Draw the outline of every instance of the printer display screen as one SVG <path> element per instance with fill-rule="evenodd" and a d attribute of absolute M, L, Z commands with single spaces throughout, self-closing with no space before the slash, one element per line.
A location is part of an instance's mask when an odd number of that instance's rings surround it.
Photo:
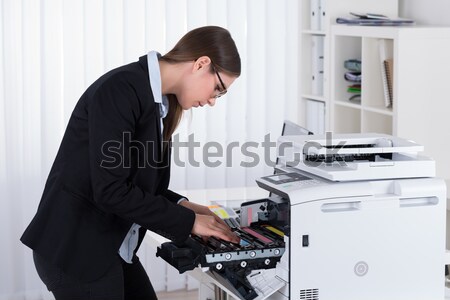
<path fill-rule="evenodd" d="M 262 177 L 264 179 L 274 184 L 279 184 L 292 182 L 297 181 L 306 180 L 310 180 L 311 178 L 301 175 L 297 173 L 286 173 L 284 174 L 280 174 Z"/>
<path fill-rule="evenodd" d="M 276 176 L 272 176 L 269 178 L 275 181 L 278 181 L 283 180 L 290 179 L 290 177 L 285 175 L 274 175 Z"/>

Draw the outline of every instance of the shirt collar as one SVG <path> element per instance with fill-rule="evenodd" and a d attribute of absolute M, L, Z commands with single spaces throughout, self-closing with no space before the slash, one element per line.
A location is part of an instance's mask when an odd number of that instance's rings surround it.
<path fill-rule="evenodd" d="M 155 102 L 156 103 L 160 104 L 160 112 L 161 118 L 165 118 L 167 115 L 169 107 L 167 96 L 163 95 L 162 94 L 161 79 L 161 75 L 160 71 L 158 58 L 162 55 L 156 51 L 150 51 L 147 55 L 147 59 L 149 75 L 150 83 L 151 88 Z"/>

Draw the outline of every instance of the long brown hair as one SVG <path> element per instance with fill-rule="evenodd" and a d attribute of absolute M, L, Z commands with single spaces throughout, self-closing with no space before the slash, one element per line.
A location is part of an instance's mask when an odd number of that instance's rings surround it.
<path fill-rule="evenodd" d="M 190 31 L 183 36 L 174 47 L 174 48 L 160 58 L 160 60 L 170 63 L 176 63 L 194 61 L 202 56 L 208 56 L 211 60 L 217 70 L 236 77 L 240 76 L 241 72 L 241 63 L 239 54 L 235 43 L 228 30 L 217 26 L 205 26 Z M 168 95 L 169 103 L 169 110 L 168 115 L 163 119 L 164 127 L 163 137 L 165 141 L 169 141 L 173 133 L 176 129 L 181 119 L 183 110 L 174 94 Z"/>

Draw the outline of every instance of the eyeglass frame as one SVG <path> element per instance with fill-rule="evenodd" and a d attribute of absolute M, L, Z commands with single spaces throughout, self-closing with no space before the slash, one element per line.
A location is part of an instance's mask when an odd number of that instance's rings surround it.
<path fill-rule="evenodd" d="M 215 72 L 223 89 L 221 92 L 220 90 L 218 94 L 213 97 L 216 98 L 216 99 L 226 94 L 227 93 L 227 89 L 222 80 L 218 72 L 213 63 L 211 63 L 211 65 L 213 72 Z"/>

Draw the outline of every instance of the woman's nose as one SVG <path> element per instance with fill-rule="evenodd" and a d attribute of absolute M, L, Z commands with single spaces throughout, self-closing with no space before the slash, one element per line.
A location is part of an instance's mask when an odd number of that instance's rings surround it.
<path fill-rule="evenodd" d="M 214 106 L 216 101 L 216 98 L 212 97 L 214 98 L 210 98 L 208 101 L 208 103 L 210 106 Z"/>

